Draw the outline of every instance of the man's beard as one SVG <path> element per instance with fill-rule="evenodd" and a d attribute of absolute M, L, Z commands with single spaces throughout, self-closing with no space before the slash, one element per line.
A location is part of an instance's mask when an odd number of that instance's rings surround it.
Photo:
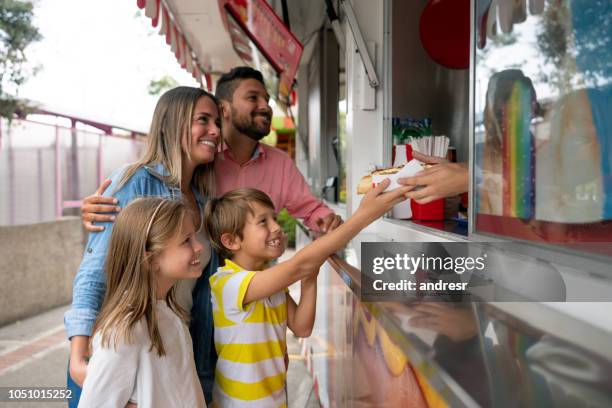
<path fill-rule="evenodd" d="M 271 115 L 259 113 L 258 114 L 240 115 L 233 107 L 231 108 L 232 114 L 232 126 L 240 132 L 246 135 L 255 141 L 259 141 L 270 133 L 271 119 Z M 258 125 L 255 120 L 257 116 L 265 116 L 268 120 L 269 125 Z"/>

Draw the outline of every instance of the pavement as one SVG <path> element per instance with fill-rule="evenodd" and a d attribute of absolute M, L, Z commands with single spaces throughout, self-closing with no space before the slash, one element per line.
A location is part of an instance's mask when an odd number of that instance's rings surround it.
<path fill-rule="evenodd" d="M 69 354 L 69 343 L 66 339 L 63 323 L 63 314 L 69 308 L 65 305 L 0 328 L 0 388 L 5 387 L 65 387 L 67 362 Z M 287 340 L 289 359 L 289 367 L 287 377 L 289 408 L 312 408 L 319 407 L 313 388 L 313 381 L 307 371 L 300 341 L 288 331 Z M 0 402 L 0 407 L 46 408 L 63 407 L 68 405 L 64 402 Z M 299 285 L 291 289 L 292 294 L 299 293 Z"/>
<path fill-rule="evenodd" d="M 63 324 L 63 315 L 68 307 L 63 306 L 0 328 L 0 387 L 66 387 L 66 370 L 69 352 L 69 343 L 66 339 Z M 0 407 L 30 407 L 35 408 L 52 407 L 63 407 L 68 405 L 62 402 L 0 402 Z"/>

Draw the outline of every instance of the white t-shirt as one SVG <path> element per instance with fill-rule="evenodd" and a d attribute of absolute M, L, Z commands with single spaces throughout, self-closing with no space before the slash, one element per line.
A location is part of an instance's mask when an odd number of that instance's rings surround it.
<path fill-rule="evenodd" d="M 138 404 L 139 408 L 196 407 L 206 407 L 202 390 L 195 368 L 191 339 L 187 327 L 177 315 L 169 308 L 164 300 L 158 300 L 156 306 L 157 318 L 159 331 L 166 353 L 163 357 L 159 357 L 156 350 L 149 351 L 151 343 L 148 334 L 146 322 L 142 319 L 134 326 L 132 334 L 132 343 L 128 344 L 122 341 L 115 347 L 101 347 L 101 338 L 97 333 L 93 340 L 93 354 L 88 364 L 87 373 L 80 399 L 79 407 L 111 407 L 123 408 L 129 400 Z"/>

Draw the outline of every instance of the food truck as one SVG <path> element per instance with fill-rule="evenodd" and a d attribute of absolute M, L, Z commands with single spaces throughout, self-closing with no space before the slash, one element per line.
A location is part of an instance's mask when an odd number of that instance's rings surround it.
<path fill-rule="evenodd" d="M 296 120 L 295 160 L 313 190 L 346 220 L 359 204 L 358 184 L 374 169 L 401 165 L 411 160 L 414 150 L 458 163 L 447 168 L 466 178 L 464 194 L 435 199 L 426 204 L 404 203 L 361 233 L 345 250 L 329 258 L 320 271 L 316 327 L 302 347 L 322 407 L 586 406 L 612 406 L 612 245 L 612 4 L 606 0 L 387 0 L 282 1 L 228 0 L 211 1 L 150 0 L 138 2 L 153 20 L 162 19 L 162 30 L 178 59 L 211 89 L 218 74 L 238 64 L 249 64 L 263 71 L 276 104 Z M 467 302 L 421 296 L 365 301 L 363 289 L 369 284 L 363 252 L 368 243 L 427 243 L 414 249 L 416 256 L 430 244 L 489 244 L 497 272 L 482 278 L 482 293 L 473 293 Z M 297 246 L 306 245 L 314 236 L 300 229 Z"/>

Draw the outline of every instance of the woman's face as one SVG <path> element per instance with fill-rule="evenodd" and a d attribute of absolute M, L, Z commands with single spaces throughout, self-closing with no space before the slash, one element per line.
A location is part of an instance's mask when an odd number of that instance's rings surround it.
<path fill-rule="evenodd" d="M 218 144 L 220 140 L 220 121 L 218 108 L 214 101 L 208 96 L 202 96 L 196 103 L 193 112 L 191 127 L 191 146 L 190 153 L 192 164 L 197 165 L 208 163 L 213 161 Z M 188 140 L 184 139 L 183 148 L 184 151 L 189 151 Z"/>

